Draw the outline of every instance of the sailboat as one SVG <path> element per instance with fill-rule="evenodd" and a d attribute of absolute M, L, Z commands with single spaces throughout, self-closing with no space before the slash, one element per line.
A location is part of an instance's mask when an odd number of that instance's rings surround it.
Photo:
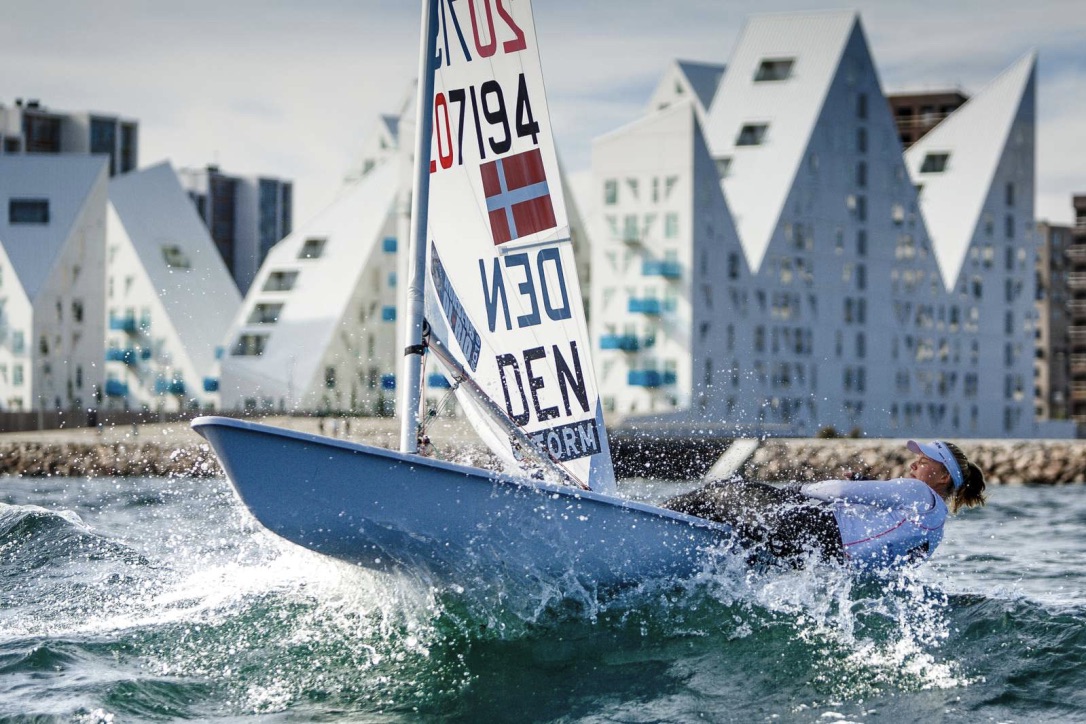
<path fill-rule="evenodd" d="M 530 0 L 477 0 L 472 3 L 423 0 L 410 249 L 410 282 L 406 287 L 406 345 L 399 397 L 400 443 L 398 452 L 224 417 L 199 417 L 191 425 L 210 443 L 243 503 L 264 527 L 287 540 L 320 553 L 378 570 L 413 570 L 450 582 L 478 572 L 506 575 L 573 576 L 600 585 L 623 585 L 652 577 L 690 574 L 704 564 L 704 553 L 731 539 L 728 526 L 618 497 L 595 375 L 545 94 Z M 437 360 L 476 431 L 507 465 L 504 473 L 435 460 L 418 451 L 423 357 Z"/>

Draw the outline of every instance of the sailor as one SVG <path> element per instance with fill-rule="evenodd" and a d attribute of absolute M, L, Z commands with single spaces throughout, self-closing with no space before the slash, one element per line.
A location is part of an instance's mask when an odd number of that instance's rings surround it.
<path fill-rule="evenodd" d="M 924 443 L 909 441 L 906 448 L 917 456 L 909 468 L 910 477 L 887 480 L 830 480 L 785 488 L 738 480 L 720 481 L 666 501 L 663 507 L 732 525 L 744 541 L 762 547 L 780 561 L 799 566 L 813 553 L 825 560 L 837 561 L 861 568 L 878 568 L 924 559 L 932 553 L 941 540 L 948 511 L 985 504 L 983 473 L 955 444 L 943 441 Z"/>

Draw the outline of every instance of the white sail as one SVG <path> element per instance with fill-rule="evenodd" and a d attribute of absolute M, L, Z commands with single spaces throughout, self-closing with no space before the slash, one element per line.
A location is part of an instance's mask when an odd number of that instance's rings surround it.
<path fill-rule="evenodd" d="M 494 427 L 483 435 L 506 460 L 519 459 L 526 439 L 576 482 L 597 490 L 613 490 L 613 477 L 568 224 L 539 59 L 530 0 L 437 0 L 438 24 L 433 57 L 434 83 L 427 237 L 426 314 L 431 330 L 490 403 L 459 394 L 472 419 Z"/>

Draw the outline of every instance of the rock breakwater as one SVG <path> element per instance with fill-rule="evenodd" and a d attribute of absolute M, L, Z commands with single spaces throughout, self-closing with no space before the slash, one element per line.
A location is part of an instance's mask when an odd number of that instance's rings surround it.
<path fill-rule="evenodd" d="M 0 475 L 31 477 L 54 476 L 186 476 L 211 477 L 224 475 L 216 457 L 204 441 L 175 444 L 148 441 L 98 442 L 50 442 L 0 441 Z M 905 475 L 914 456 L 905 449 L 905 440 L 803 439 L 773 439 L 765 441 L 739 471 L 746 478 L 770 482 L 803 481 L 850 477 L 885 478 Z M 1086 441 L 989 440 L 983 441 L 962 440 L 960 445 L 966 454 L 983 469 L 990 484 L 1061 484 L 1086 481 Z M 439 458 L 489 467 L 496 461 L 479 445 L 458 445 L 439 450 Z"/>

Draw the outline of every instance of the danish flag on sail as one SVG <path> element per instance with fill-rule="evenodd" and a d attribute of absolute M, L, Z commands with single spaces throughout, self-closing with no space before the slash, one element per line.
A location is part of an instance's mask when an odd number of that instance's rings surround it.
<path fill-rule="evenodd" d="M 490 225 L 494 244 L 499 245 L 538 232 L 557 227 L 557 223 L 540 151 L 534 149 L 482 164 L 480 168 Z"/>

